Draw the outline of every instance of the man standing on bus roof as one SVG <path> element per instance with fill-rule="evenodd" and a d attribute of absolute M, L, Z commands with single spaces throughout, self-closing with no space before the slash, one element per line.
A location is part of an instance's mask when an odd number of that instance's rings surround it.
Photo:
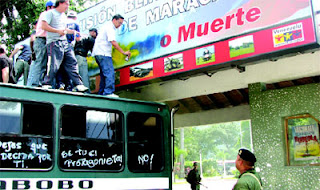
<path fill-rule="evenodd" d="M 27 85 L 28 76 L 29 74 L 29 70 L 31 62 L 32 56 L 32 51 L 29 45 L 25 44 L 23 44 L 18 46 L 13 50 L 13 51 L 9 57 L 9 59 L 13 59 L 14 55 L 20 51 L 20 53 L 15 63 L 14 62 L 15 79 L 18 83 L 18 81 L 22 74 L 23 74 L 24 78 L 24 85 Z"/>
<path fill-rule="evenodd" d="M 55 81 L 57 72 L 61 66 L 63 66 L 68 76 L 73 82 L 76 86 L 72 89 L 74 91 L 84 92 L 88 90 L 88 88 L 84 86 L 81 78 L 78 72 L 77 62 L 73 51 L 71 47 L 66 38 L 66 33 L 72 34 L 76 31 L 68 29 L 66 24 L 67 18 L 65 13 L 68 9 L 69 5 L 69 0 L 56 0 L 55 8 L 47 12 L 45 16 L 44 20 L 42 20 L 42 28 L 47 31 L 47 43 L 48 61 L 47 72 L 44 80 L 45 88 L 54 88 L 56 85 Z"/>
<path fill-rule="evenodd" d="M 33 48 L 35 56 L 35 60 L 31 63 L 27 86 L 31 86 L 36 87 L 43 85 L 41 83 L 43 79 L 43 76 L 45 72 L 48 59 L 47 56 L 46 39 L 47 31 L 43 30 L 42 27 L 42 21 L 44 18 L 46 13 L 53 8 L 53 4 L 51 1 L 47 1 L 46 5 L 46 9 L 40 14 L 36 27 L 34 43 L 33 44 Z"/>
<path fill-rule="evenodd" d="M 113 16 L 112 20 L 108 22 L 101 28 L 97 37 L 95 43 L 93 50 L 93 57 L 94 55 L 97 63 L 98 63 L 100 71 L 100 81 L 99 90 L 98 94 L 112 96 L 117 97 L 117 95 L 113 94 L 115 90 L 115 77 L 113 64 L 112 57 L 112 45 L 116 49 L 121 53 L 129 57 L 130 59 L 131 53 L 130 51 L 124 51 L 119 45 L 116 40 L 116 29 L 120 27 L 124 21 L 124 17 L 118 14 Z"/>
<path fill-rule="evenodd" d="M 13 66 L 11 61 L 7 56 L 7 48 L 4 44 L 0 44 L 0 82 L 5 83 L 16 83 L 13 74 Z"/>
<path fill-rule="evenodd" d="M 67 40 L 74 48 L 75 43 L 80 40 L 80 27 L 78 22 L 77 21 L 77 12 L 73 11 L 74 10 L 69 10 L 67 14 L 67 28 L 75 31 L 75 33 L 73 34 L 66 34 Z"/>
<path fill-rule="evenodd" d="M 32 53 L 32 61 L 36 60 L 35 59 L 35 55 L 34 51 L 33 46 L 35 40 L 36 28 L 37 24 L 37 20 L 32 23 L 33 27 L 32 34 L 31 32 L 30 39 L 30 46 Z"/>
<path fill-rule="evenodd" d="M 79 73 L 82 78 L 83 82 L 84 85 L 89 88 L 88 92 L 90 92 L 90 83 L 88 71 L 88 66 L 87 59 L 88 53 L 89 51 L 93 52 L 92 51 L 95 41 L 97 34 L 98 33 L 96 28 L 91 28 L 89 31 L 90 36 L 83 38 L 79 41 L 76 42 L 74 49 L 75 54 L 78 64 Z"/>
<path fill-rule="evenodd" d="M 261 190 L 262 188 L 262 184 L 261 179 L 259 175 L 255 170 L 254 166 L 256 161 L 256 158 L 254 154 L 250 151 L 246 149 L 239 149 L 236 161 L 236 168 L 239 170 L 240 174 L 239 179 L 235 185 L 233 189 L 234 190 Z"/>

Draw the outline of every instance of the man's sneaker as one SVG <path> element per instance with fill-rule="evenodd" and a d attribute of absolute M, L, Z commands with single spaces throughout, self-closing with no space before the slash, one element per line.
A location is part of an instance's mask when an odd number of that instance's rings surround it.
<path fill-rule="evenodd" d="M 42 88 L 45 89 L 52 89 L 52 86 L 50 85 L 42 85 Z"/>
<path fill-rule="evenodd" d="M 119 96 L 115 94 L 111 93 L 113 94 L 109 94 L 105 96 L 112 97 L 118 98 Z"/>
<path fill-rule="evenodd" d="M 72 91 L 77 92 L 83 92 L 88 91 L 88 88 L 86 86 L 82 85 L 79 85 L 75 86 L 72 90 Z"/>
<path fill-rule="evenodd" d="M 59 90 L 64 90 L 65 88 L 65 86 L 62 82 L 59 86 Z"/>

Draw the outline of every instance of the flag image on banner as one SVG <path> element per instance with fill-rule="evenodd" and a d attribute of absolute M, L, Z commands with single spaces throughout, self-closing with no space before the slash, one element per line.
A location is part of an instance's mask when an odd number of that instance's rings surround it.
<path fill-rule="evenodd" d="M 275 29 L 272 31 L 273 35 L 273 37 L 274 47 L 278 47 L 299 42 L 304 41 L 303 30 L 303 25 L 302 23 L 298 23 L 296 24 L 295 24 L 287 26 L 280 28 Z"/>

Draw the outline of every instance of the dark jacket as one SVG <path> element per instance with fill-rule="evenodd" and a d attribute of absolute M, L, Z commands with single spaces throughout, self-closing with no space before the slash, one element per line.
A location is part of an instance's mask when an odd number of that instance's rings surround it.
<path fill-rule="evenodd" d="M 199 189 L 201 179 L 199 171 L 200 170 L 192 169 L 189 173 L 187 177 L 187 182 L 191 184 L 191 188 L 194 189 Z"/>
<path fill-rule="evenodd" d="M 87 37 L 89 38 L 85 38 L 77 42 L 76 43 L 74 49 L 75 55 L 79 55 L 85 57 L 87 57 L 88 51 L 92 51 L 95 41 L 96 40 L 92 37 Z"/>
<path fill-rule="evenodd" d="M 4 68 L 9 67 L 9 79 L 8 83 L 12 83 L 15 84 L 16 82 L 14 78 L 14 71 L 12 62 L 7 56 L 3 55 L 1 56 L 0 57 L 0 82 L 4 82 L 2 80 L 2 74 L 1 70 Z"/>

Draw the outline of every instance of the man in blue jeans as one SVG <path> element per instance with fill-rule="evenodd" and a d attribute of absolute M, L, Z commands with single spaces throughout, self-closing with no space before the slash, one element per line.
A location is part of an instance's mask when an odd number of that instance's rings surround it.
<path fill-rule="evenodd" d="M 74 91 L 84 92 L 88 90 L 88 88 L 84 86 L 81 78 L 78 72 L 77 63 L 74 53 L 71 47 L 66 38 L 67 33 L 71 34 L 75 32 L 67 28 L 66 23 L 67 18 L 64 11 L 68 10 L 69 4 L 69 0 L 56 0 L 55 8 L 47 12 L 44 19 L 42 21 L 42 29 L 47 30 L 47 45 L 48 61 L 47 72 L 44 81 L 44 88 L 55 88 L 56 84 L 56 76 L 57 72 L 61 66 L 63 66 L 68 76 L 76 86 L 72 90 Z"/>
<path fill-rule="evenodd" d="M 33 44 L 33 48 L 35 55 L 35 59 L 36 60 L 31 63 L 27 86 L 31 86 L 36 87 L 43 85 L 41 83 L 43 79 L 47 64 L 47 56 L 46 41 L 46 37 L 47 33 L 46 31 L 42 29 L 42 20 L 44 19 L 46 12 L 52 9 L 53 7 L 53 3 L 49 0 L 46 4 L 46 10 L 40 14 L 36 27 L 35 38 Z"/>
<path fill-rule="evenodd" d="M 119 45 L 116 41 L 116 29 L 122 25 L 124 18 L 118 14 L 113 16 L 112 21 L 107 22 L 101 29 L 95 41 L 95 44 L 93 50 L 93 54 L 99 66 L 100 70 L 100 81 L 99 90 L 98 94 L 103 95 L 107 95 L 116 97 L 118 96 L 113 94 L 115 90 L 115 77 L 112 58 L 112 45 L 116 49 L 121 53 L 129 57 L 130 59 L 131 53 L 130 51 L 124 51 Z"/>

